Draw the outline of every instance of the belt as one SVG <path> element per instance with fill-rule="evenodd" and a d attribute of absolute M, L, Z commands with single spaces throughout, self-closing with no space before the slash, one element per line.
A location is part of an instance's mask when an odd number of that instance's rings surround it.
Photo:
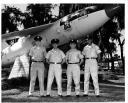
<path fill-rule="evenodd" d="M 98 59 L 94 57 L 89 57 L 91 58 L 84 58 L 87 59 Z"/>
<path fill-rule="evenodd" d="M 77 63 L 67 63 L 70 64 L 79 64 L 79 62 L 75 62 Z"/>
<path fill-rule="evenodd" d="M 50 62 L 50 64 L 61 64 L 61 62 L 55 63 L 57 62 Z"/>
<path fill-rule="evenodd" d="M 40 61 L 32 60 L 32 62 L 42 62 L 44 61 Z"/>

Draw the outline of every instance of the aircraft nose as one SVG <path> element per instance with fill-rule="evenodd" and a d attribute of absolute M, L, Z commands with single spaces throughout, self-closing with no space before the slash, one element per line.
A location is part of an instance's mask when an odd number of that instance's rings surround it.
<path fill-rule="evenodd" d="M 121 7 L 119 6 L 112 6 L 110 7 L 105 9 L 105 11 L 108 17 L 111 18 L 116 14 L 120 12 L 121 11 Z"/>

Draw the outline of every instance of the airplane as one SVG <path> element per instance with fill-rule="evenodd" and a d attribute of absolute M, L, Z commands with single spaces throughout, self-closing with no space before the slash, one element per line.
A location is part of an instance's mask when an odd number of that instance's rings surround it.
<path fill-rule="evenodd" d="M 60 41 L 59 45 L 62 45 L 69 42 L 72 39 L 78 39 L 91 33 L 98 29 L 102 26 L 114 16 L 114 15 L 119 13 L 121 8 L 121 7 L 117 5 L 113 5 L 108 8 L 96 11 L 90 13 L 88 12 L 90 9 L 89 7 L 87 8 L 82 9 L 68 15 L 52 23 L 47 24 L 39 26 L 26 29 L 5 34 L 2 34 L 2 67 L 14 63 L 15 59 L 19 56 L 21 56 L 29 52 L 30 49 L 33 45 L 34 41 L 34 37 L 38 35 L 42 37 L 43 38 L 41 42 L 46 48 L 49 48 L 50 46 L 51 40 L 54 38 L 58 38 Z M 10 40 L 14 40 L 15 42 L 14 44 L 10 46 L 9 42 Z M 92 6 L 91 8 L 93 8 Z"/>

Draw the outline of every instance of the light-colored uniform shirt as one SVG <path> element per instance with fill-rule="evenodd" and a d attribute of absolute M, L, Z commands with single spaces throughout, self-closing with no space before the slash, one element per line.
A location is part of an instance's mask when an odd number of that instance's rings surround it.
<path fill-rule="evenodd" d="M 64 52 L 59 49 L 53 49 L 51 50 L 47 53 L 46 58 L 47 60 L 48 58 L 49 62 L 53 62 L 58 63 L 63 61 L 61 60 L 65 58 L 65 54 L 63 53 Z"/>
<path fill-rule="evenodd" d="M 82 54 L 85 55 L 85 58 L 89 58 L 94 57 L 92 58 L 97 58 L 97 54 L 101 53 L 101 51 L 98 46 L 93 43 L 91 44 L 93 45 L 86 45 L 83 50 Z"/>
<path fill-rule="evenodd" d="M 45 47 L 41 47 L 43 46 L 39 47 L 35 46 L 31 48 L 30 51 L 29 55 L 32 56 L 33 61 L 34 60 L 38 60 L 36 61 L 40 60 L 38 61 L 43 60 L 45 59 L 45 55 L 46 51 Z"/>
<path fill-rule="evenodd" d="M 83 58 L 83 57 L 82 53 L 80 53 L 82 52 L 76 49 L 70 49 L 66 54 L 66 59 L 67 59 L 69 63 L 76 63 L 81 61 L 79 60 Z"/>

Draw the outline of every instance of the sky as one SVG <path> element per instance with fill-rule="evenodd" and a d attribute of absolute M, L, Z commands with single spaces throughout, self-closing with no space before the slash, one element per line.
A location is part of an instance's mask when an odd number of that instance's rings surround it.
<path fill-rule="evenodd" d="M 20 9 L 22 12 L 25 12 L 26 8 L 28 4 L 12 4 L 14 5 L 10 4 L 6 4 L 6 6 L 8 6 L 13 7 L 13 6 Z M 3 9 L 5 5 L 2 5 L 2 7 Z"/>
<path fill-rule="evenodd" d="M 26 8 L 28 4 L 5 4 L 7 5 L 6 6 L 15 7 L 17 8 L 23 12 L 27 11 L 26 10 Z M 58 16 L 59 14 L 59 4 L 56 4 L 55 8 L 51 10 L 52 14 Z M 2 10 L 5 6 L 5 5 L 2 5 Z"/>

